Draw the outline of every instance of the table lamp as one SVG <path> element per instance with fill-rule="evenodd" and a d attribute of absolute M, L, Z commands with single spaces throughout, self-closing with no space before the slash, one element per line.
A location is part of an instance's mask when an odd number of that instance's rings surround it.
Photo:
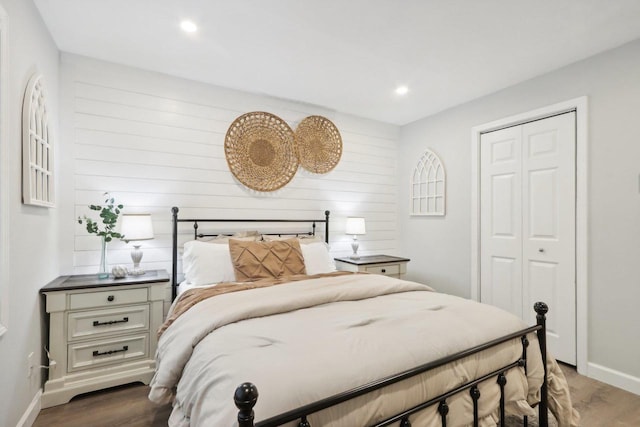
<path fill-rule="evenodd" d="M 353 241 L 351 244 L 353 250 L 353 254 L 349 257 L 352 259 L 358 259 L 360 258 L 357 252 L 359 245 L 359 243 L 357 239 L 357 235 L 362 235 L 366 234 L 365 219 L 361 217 L 348 217 L 346 224 L 346 234 L 353 235 Z"/>
<path fill-rule="evenodd" d="M 134 248 L 131 253 L 131 257 L 134 264 L 133 269 L 129 274 L 134 275 L 141 275 L 146 272 L 140 268 L 140 263 L 144 253 L 140 249 L 141 244 L 137 242 L 144 240 L 149 240 L 154 238 L 152 223 L 150 214 L 123 214 L 122 216 L 121 231 L 121 235 L 123 233 L 125 242 L 133 242 Z"/>

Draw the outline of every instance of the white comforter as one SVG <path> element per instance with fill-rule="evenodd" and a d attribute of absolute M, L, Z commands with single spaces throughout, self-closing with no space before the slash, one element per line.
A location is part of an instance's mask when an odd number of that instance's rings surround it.
<path fill-rule="evenodd" d="M 159 403 L 173 401 L 174 409 L 170 419 L 171 426 L 236 426 L 237 410 L 233 403 L 233 393 L 239 384 L 251 380 L 261 393 L 255 408 L 256 421 L 448 355 L 526 327 L 521 320 L 497 308 L 457 297 L 433 292 L 428 286 L 377 275 L 352 275 L 306 280 L 216 296 L 198 303 L 177 319 L 160 337 L 157 354 L 157 371 L 151 383 L 150 399 Z M 418 404 L 453 387 L 518 359 L 523 351 L 517 339 L 487 353 L 482 353 L 448 366 L 345 403 L 313 415 L 308 419 L 314 427 L 367 425 L 386 418 L 402 409 Z M 532 335 L 528 353 L 528 380 L 520 367 L 510 370 L 507 379 L 507 401 L 510 412 L 534 414 L 527 403 L 535 401 L 543 376 L 537 340 Z M 482 425 L 495 425 L 499 387 L 492 380 L 480 388 Z M 449 400 L 450 411 L 448 426 L 463 425 L 470 422 L 471 402 L 466 392 Z M 414 426 L 440 425 L 435 406 L 410 418 Z"/>

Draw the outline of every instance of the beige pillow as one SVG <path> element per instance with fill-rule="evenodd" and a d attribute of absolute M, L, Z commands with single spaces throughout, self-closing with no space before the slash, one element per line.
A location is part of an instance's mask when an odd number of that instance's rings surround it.
<path fill-rule="evenodd" d="M 231 236 L 221 235 L 208 239 L 199 239 L 208 243 L 227 244 L 230 239 L 235 239 L 247 241 L 256 241 L 261 239 L 261 235 L 256 231 L 244 231 L 240 232 L 236 232 Z"/>
<path fill-rule="evenodd" d="M 275 278 L 300 274 L 306 274 L 305 266 L 300 244 L 296 238 L 269 242 L 250 242 L 233 239 L 229 239 L 229 249 L 235 273 L 236 281 L 248 281 L 266 278 Z"/>
<path fill-rule="evenodd" d="M 233 238 L 240 237 L 255 237 L 257 241 L 258 240 L 259 240 L 260 235 L 258 231 L 256 230 L 248 230 L 243 231 L 239 231 L 233 234 Z"/>
<path fill-rule="evenodd" d="M 267 235 L 263 234 L 262 236 L 262 240 L 267 242 L 272 241 L 279 241 L 293 239 L 297 239 L 300 244 L 307 244 L 320 242 L 324 242 L 324 240 L 317 236 L 310 235 L 290 236 Z"/>
<path fill-rule="evenodd" d="M 207 241 L 207 243 L 222 244 L 228 244 L 231 239 L 241 240 L 242 241 L 255 241 L 259 239 L 259 236 L 240 237 L 234 236 L 217 236 L 217 237 L 211 240 Z"/>

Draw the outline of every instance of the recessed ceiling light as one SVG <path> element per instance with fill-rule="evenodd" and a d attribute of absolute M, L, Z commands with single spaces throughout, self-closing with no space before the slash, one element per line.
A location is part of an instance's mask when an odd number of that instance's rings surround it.
<path fill-rule="evenodd" d="M 400 85 L 402 86 L 398 86 L 395 90 L 395 93 L 398 95 L 405 95 L 408 93 L 409 89 L 406 85 Z"/>
<path fill-rule="evenodd" d="M 188 33 L 192 33 L 196 32 L 198 28 L 196 24 L 193 22 L 189 20 L 183 20 L 180 25 L 181 29 L 186 32 Z"/>

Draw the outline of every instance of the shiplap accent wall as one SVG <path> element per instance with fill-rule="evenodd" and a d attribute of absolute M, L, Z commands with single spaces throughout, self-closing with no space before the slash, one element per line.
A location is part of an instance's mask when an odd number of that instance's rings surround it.
<path fill-rule="evenodd" d="M 65 172 L 72 188 L 60 188 L 74 204 L 71 232 L 74 236 L 70 274 L 97 272 L 100 240 L 74 221 L 77 216 L 91 213 L 86 205 L 103 202 L 103 192 L 108 191 L 131 213 L 148 212 L 152 214 L 155 239 L 143 242 L 144 258 L 141 266 L 146 269 L 170 268 L 171 252 L 171 206 L 179 206 L 181 217 L 256 218 L 322 218 L 324 210 L 331 210 L 330 240 L 332 255 L 349 255 L 351 237 L 344 235 L 345 218 L 350 215 L 366 217 L 367 235 L 359 237 L 361 254 L 397 254 L 398 242 L 397 217 L 397 163 L 399 130 L 396 126 L 362 119 L 313 106 L 204 84 L 63 53 L 61 75 L 62 138 L 72 139 L 73 153 L 67 153 Z M 301 168 L 289 184 L 274 193 L 258 193 L 243 186 L 230 173 L 224 155 L 224 140 L 227 129 L 236 117 L 251 111 L 266 111 L 280 116 L 294 129 L 304 117 L 314 114 L 324 115 L 336 124 L 343 138 L 343 156 L 337 167 L 328 174 L 316 175 Z M 108 263 L 130 265 L 130 247 L 120 241 L 109 244 Z M 181 241 L 189 239 L 190 229 L 181 227 Z"/>

